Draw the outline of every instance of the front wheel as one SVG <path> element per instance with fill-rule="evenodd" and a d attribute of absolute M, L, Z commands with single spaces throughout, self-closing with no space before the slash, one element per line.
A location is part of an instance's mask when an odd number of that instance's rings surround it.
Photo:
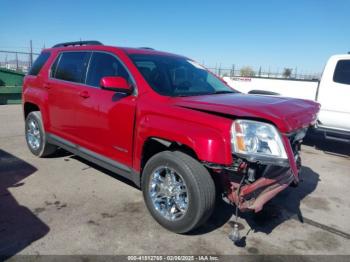
<path fill-rule="evenodd" d="M 207 169 L 196 160 L 188 155 L 178 151 L 173 152 L 165 151 L 155 155 L 147 162 L 142 175 L 142 189 L 145 202 L 149 211 L 156 221 L 168 230 L 178 233 L 185 233 L 193 230 L 203 224 L 209 217 L 214 209 L 215 201 L 215 187 L 214 182 Z"/>

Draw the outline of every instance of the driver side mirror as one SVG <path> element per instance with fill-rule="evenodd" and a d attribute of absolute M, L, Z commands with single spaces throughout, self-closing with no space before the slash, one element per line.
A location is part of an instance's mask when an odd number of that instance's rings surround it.
<path fill-rule="evenodd" d="M 103 77 L 100 81 L 100 86 L 102 89 L 109 90 L 122 93 L 129 95 L 132 94 L 133 90 L 133 88 L 128 82 L 125 78 L 117 76 L 110 76 L 106 77 Z"/>

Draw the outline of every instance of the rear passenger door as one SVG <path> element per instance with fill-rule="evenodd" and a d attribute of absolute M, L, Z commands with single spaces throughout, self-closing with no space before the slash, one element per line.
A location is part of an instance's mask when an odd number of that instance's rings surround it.
<path fill-rule="evenodd" d="M 50 69 L 50 77 L 45 85 L 48 91 L 49 106 L 48 110 L 51 124 L 50 129 L 51 132 L 57 135 L 76 143 L 81 131 L 77 126 L 76 109 L 81 98 L 82 92 L 81 88 L 85 81 L 87 66 L 92 52 L 78 51 L 66 51 L 61 53 L 60 53 Z"/>
<path fill-rule="evenodd" d="M 75 109 L 76 113 L 80 144 L 82 146 L 108 158 L 128 166 L 132 166 L 132 148 L 134 120 L 136 97 L 133 95 L 128 96 L 114 91 L 106 90 L 100 88 L 100 79 L 106 76 L 121 76 L 128 80 L 130 86 L 135 84 L 127 69 L 119 58 L 115 54 L 99 51 L 93 51 L 87 71 L 87 75 L 85 83 L 81 90 L 85 95 L 85 97 L 80 97 L 79 102 Z"/>

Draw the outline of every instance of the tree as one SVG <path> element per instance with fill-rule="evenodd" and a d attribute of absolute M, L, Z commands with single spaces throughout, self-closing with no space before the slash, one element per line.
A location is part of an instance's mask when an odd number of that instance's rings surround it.
<path fill-rule="evenodd" d="M 240 75 L 243 76 L 248 77 L 255 76 L 255 72 L 251 67 L 247 66 L 243 67 L 240 70 Z"/>
<path fill-rule="evenodd" d="M 292 69 L 290 68 L 284 68 L 283 75 L 284 78 L 290 78 L 292 74 Z"/>

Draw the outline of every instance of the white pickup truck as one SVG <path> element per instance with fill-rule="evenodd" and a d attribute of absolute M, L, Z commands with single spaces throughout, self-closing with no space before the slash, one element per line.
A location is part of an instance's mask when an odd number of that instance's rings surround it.
<path fill-rule="evenodd" d="M 235 89 L 242 92 L 251 94 L 274 95 L 279 95 L 314 100 L 321 104 L 321 109 L 318 118 L 318 122 L 313 131 L 322 132 L 326 139 L 331 139 L 350 143 L 350 54 L 344 55 L 334 55 L 328 60 L 321 78 L 320 82 L 310 81 L 283 80 L 250 78 L 231 78 L 225 77 L 224 80 Z"/>

